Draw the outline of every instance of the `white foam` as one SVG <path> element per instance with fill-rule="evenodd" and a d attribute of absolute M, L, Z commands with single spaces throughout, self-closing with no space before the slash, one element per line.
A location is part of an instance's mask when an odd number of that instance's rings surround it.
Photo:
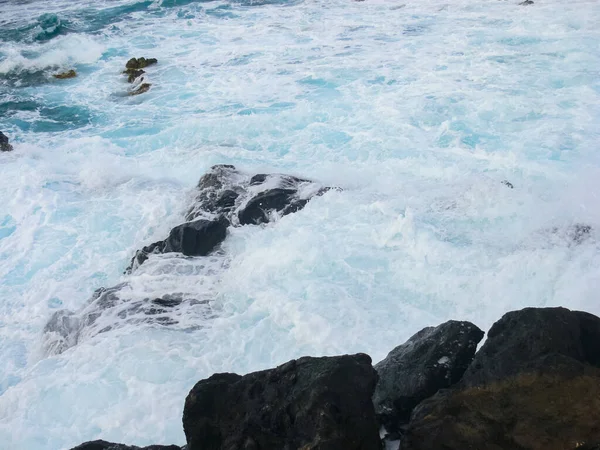
<path fill-rule="evenodd" d="M 357 2 L 309 0 L 298 4 L 253 6 L 221 2 L 200 2 L 162 10 L 158 3 L 92 35 L 68 34 L 31 47 L 3 41 L 0 74 L 57 65 L 83 65 L 78 79 L 12 90 L 11 99 L 30 96 L 46 107 L 69 106 L 89 115 L 92 123 L 46 132 L 24 129 L 13 116 L 0 117 L 0 128 L 11 136 L 16 152 L 0 155 L 0 398 L 0 441 L 14 449 L 55 450 L 98 438 L 132 444 L 185 443 L 180 419 L 185 396 L 197 380 L 219 371 L 246 372 L 270 367 L 297 356 L 367 352 L 377 361 L 420 329 L 450 319 L 471 320 L 484 329 L 508 310 L 527 306 L 560 305 L 600 314 L 597 295 L 600 278 L 597 123 L 600 118 L 597 78 L 600 6 L 594 1 L 571 3 L 549 0 L 524 8 L 512 2 L 424 1 L 400 3 L 390 0 Z M 182 222 L 198 178 L 214 163 L 232 163 L 249 172 L 284 172 L 344 188 L 313 199 L 303 210 L 264 227 L 235 227 L 224 243 L 226 258 L 214 266 L 214 276 L 199 268 L 203 263 L 153 257 L 133 278 L 121 275 L 136 249 L 165 237 L 172 227 Z M 183 317 L 182 327 L 128 326 L 88 337 L 61 355 L 46 357 L 42 351 L 42 329 L 54 310 L 82 308 L 95 288 L 130 282 L 132 299 L 181 290 L 210 300 L 211 318 L 199 310 Z M 149 93 L 129 99 L 122 69 L 131 56 L 157 57 L 160 63 L 147 69 Z M 26 13 L 57 12 L 62 18 L 82 8 L 82 3 L 55 1 Z M 569 225 L 589 223 L 595 230 L 577 246 L 567 240 Z M 42 110 L 17 116 L 30 125 L 46 119 Z M 0 11 L 16 17 L 15 7 L 2 3 Z M 23 50 L 41 51 L 36 58 L 24 58 Z"/>

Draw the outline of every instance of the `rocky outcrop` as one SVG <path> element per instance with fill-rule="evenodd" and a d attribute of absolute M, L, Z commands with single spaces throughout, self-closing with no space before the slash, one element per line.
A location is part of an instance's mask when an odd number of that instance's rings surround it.
<path fill-rule="evenodd" d="M 584 364 L 600 368 L 600 319 L 588 313 L 577 311 L 571 311 L 565 308 L 527 308 L 505 314 L 488 332 L 488 338 L 465 373 L 462 382 L 466 387 L 486 384 L 527 372 L 561 373 Z"/>
<path fill-rule="evenodd" d="M 193 205 L 185 216 L 188 222 L 174 228 L 166 240 L 153 243 L 137 251 L 125 273 L 131 273 L 153 254 L 176 252 L 182 253 L 187 256 L 207 256 L 226 238 L 226 227 L 231 226 L 256 225 L 271 222 L 281 217 L 302 210 L 312 197 L 322 195 L 330 189 L 312 181 L 282 174 L 264 174 L 250 175 L 237 170 L 233 165 L 216 165 L 209 172 L 202 176 L 198 184 L 198 191 Z"/>
<path fill-rule="evenodd" d="M 300 209 L 315 195 L 320 195 L 328 190 L 318 183 L 288 175 L 274 174 L 250 175 L 237 170 L 232 166 L 221 165 L 214 167 L 200 179 L 196 199 L 186 218 L 187 222 L 173 228 L 166 239 L 147 245 L 136 252 L 125 272 L 131 274 L 147 261 L 159 254 L 174 254 L 158 262 L 156 272 L 148 273 L 143 288 L 135 288 L 128 282 L 97 290 L 84 307 L 77 311 L 61 310 L 55 312 L 44 327 L 43 346 L 48 354 L 61 353 L 85 339 L 130 324 L 140 324 L 169 327 L 184 330 L 200 328 L 204 320 L 214 317 L 211 306 L 215 293 L 211 283 L 217 285 L 220 271 L 227 257 L 218 249 L 226 238 L 228 226 L 239 226 L 249 223 L 264 223 Z M 204 281 L 201 289 L 181 283 L 176 293 L 171 291 L 160 295 L 148 285 L 155 273 L 163 278 L 165 271 L 174 270 L 176 275 L 180 263 L 190 263 L 183 273 L 191 271 L 211 281 Z M 287 194 L 276 202 L 263 201 L 266 196 L 279 190 L 285 190 Z M 190 258 L 204 258 L 201 264 L 194 265 Z M 253 218 L 253 220 L 240 220 L 239 216 Z"/>
<path fill-rule="evenodd" d="M 401 425 L 408 423 L 412 409 L 422 401 L 432 396 L 440 389 L 448 388 L 458 382 L 473 359 L 477 346 L 485 334 L 478 327 L 469 322 L 448 321 L 436 327 L 428 327 L 418 332 L 405 343 L 392 350 L 384 360 L 375 365 L 379 378 L 373 399 L 376 413 L 380 422 L 392 433 L 397 432 Z"/>
<path fill-rule="evenodd" d="M 75 447 L 70 450 L 181 450 L 181 447 L 173 445 L 153 445 L 145 447 L 129 446 L 121 444 L 113 443 L 101 440 L 97 440 L 95 441 L 91 441 L 81 444 Z"/>
<path fill-rule="evenodd" d="M 147 83 L 142 83 L 137 87 L 133 90 L 128 93 L 129 96 L 134 96 L 139 95 L 143 93 L 148 92 L 151 86 L 151 84 Z"/>
<path fill-rule="evenodd" d="M 205 256 L 211 253 L 226 237 L 228 223 L 224 220 L 205 220 L 201 219 L 195 221 L 182 224 L 172 229 L 168 238 L 163 241 L 156 242 L 137 251 L 130 265 L 126 270 L 129 274 L 147 260 L 150 254 L 177 252 L 187 256 Z"/>
<path fill-rule="evenodd" d="M 279 174 L 261 174 L 251 175 L 238 171 L 234 166 L 228 165 L 212 166 L 210 171 L 201 178 L 198 184 L 198 192 L 194 205 L 187 214 L 187 220 L 192 220 L 198 217 L 225 217 L 233 226 L 254 225 L 272 222 L 283 216 L 296 212 L 304 208 L 311 198 L 322 195 L 332 188 L 323 186 L 313 181 L 289 175 Z"/>
<path fill-rule="evenodd" d="M 293 360 L 276 368 L 243 375 L 220 373 L 198 382 L 189 393 L 184 404 L 183 424 L 187 442 L 186 450 L 382 450 L 375 408 L 396 427 L 412 411 L 410 422 L 398 429 L 402 450 L 600 450 L 600 318 L 587 313 L 558 308 L 528 308 L 508 313 L 492 326 L 484 346 L 472 357 L 483 332 L 471 323 L 452 321 L 420 331 L 373 368 L 370 357 L 363 354 Z M 142 450 L 137 448 L 95 440 L 79 446 L 76 450 Z M 145 450 L 174 450 L 178 447 L 151 446 Z M 396 449 L 400 442 L 387 440 L 385 449 Z M 215 188 L 219 185 L 217 176 L 211 183 Z"/>
<path fill-rule="evenodd" d="M 142 69 L 151 65 L 157 64 L 157 62 L 158 62 L 156 58 L 149 58 L 142 57 L 138 58 L 132 58 L 126 62 L 126 69 Z"/>
<path fill-rule="evenodd" d="M 53 77 L 59 79 L 68 79 L 77 77 L 77 74 L 75 70 L 68 70 L 70 71 L 54 74 Z"/>
<path fill-rule="evenodd" d="M 490 328 L 487 340 L 467 370 L 458 386 L 448 391 L 442 392 L 421 403 L 414 411 L 402 444 L 403 450 L 506 449 L 550 450 L 569 449 L 600 441 L 600 318 L 587 313 L 558 308 L 527 308 L 523 310 L 508 313 Z"/>
<path fill-rule="evenodd" d="M 5 152 L 11 151 L 13 150 L 13 146 L 9 143 L 9 141 L 8 137 L 1 132 L 0 133 L 0 151 Z"/>
<path fill-rule="evenodd" d="M 132 58 L 126 62 L 126 69 L 122 72 L 128 76 L 128 82 L 131 83 L 135 81 L 135 80 L 146 72 L 142 69 L 155 64 L 158 62 L 156 58 L 147 58 L 143 57 L 139 58 Z M 129 95 L 137 95 L 148 91 L 151 85 L 147 83 L 145 83 L 133 91 L 130 92 Z"/>
<path fill-rule="evenodd" d="M 183 424 L 189 450 L 236 450 L 240 449 L 317 450 L 380 450 L 380 441 L 371 398 L 377 378 L 369 356 L 362 354 L 333 357 L 314 358 L 306 357 L 291 361 L 275 369 L 252 373 L 245 376 L 230 373 L 216 374 L 197 383 L 186 398 L 183 417 Z"/>

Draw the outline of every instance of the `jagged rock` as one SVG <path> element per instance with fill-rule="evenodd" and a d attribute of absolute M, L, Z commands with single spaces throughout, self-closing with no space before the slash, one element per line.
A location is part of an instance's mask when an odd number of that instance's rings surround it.
<path fill-rule="evenodd" d="M 72 450 L 181 450 L 181 447 L 173 445 L 153 445 L 145 447 L 129 446 L 122 444 L 113 443 L 101 440 L 96 440 L 83 443 L 71 449 Z"/>
<path fill-rule="evenodd" d="M 75 70 L 69 70 L 69 71 L 61 73 L 55 74 L 53 76 L 54 78 L 61 79 L 68 79 L 77 77 L 77 74 Z"/>
<path fill-rule="evenodd" d="M 541 371 L 542 373 L 557 372 L 572 366 L 572 361 L 600 367 L 600 318 L 586 312 L 572 311 L 565 308 L 526 308 L 522 310 L 509 312 L 491 327 L 488 333 L 488 338 L 463 376 L 462 383 L 466 386 L 475 386 L 501 380 L 521 373 Z"/>
<path fill-rule="evenodd" d="M 132 58 L 126 62 L 126 69 L 142 69 L 149 66 L 157 63 L 158 62 L 156 58 L 148 58 L 142 57 L 138 58 Z"/>
<path fill-rule="evenodd" d="M 9 141 L 8 137 L 1 132 L 0 133 L 0 151 L 5 152 L 11 151 L 13 150 L 13 146 L 9 143 Z"/>
<path fill-rule="evenodd" d="M 530 0 L 526 0 L 518 4 L 521 6 L 525 6 L 534 4 L 534 1 Z"/>
<path fill-rule="evenodd" d="M 251 176 L 241 172 L 231 165 L 217 165 L 201 178 L 198 185 L 199 192 L 196 198 L 195 203 L 188 213 L 187 219 L 192 220 L 197 217 L 224 217 L 234 226 L 267 223 L 277 218 L 301 210 L 313 196 L 320 196 L 332 188 L 325 187 L 313 181 L 283 174 L 258 174 Z"/>
<path fill-rule="evenodd" d="M 374 366 L 379 375 L 379 379 L 373 398 L 376 413 L 380 422 L 389 432 L 397 432 L 401 425 L 408 422 L 412 411 L 415 406 L 441 389 L 449 387 L 458 382 L 473 359 L 477 346 L 485 334 L 478 327 L 469 322 L 448 321 L 436 327 L 428 327 L 418 332 L 405 343 L 392 350 L 385 359 Z"/>
<path fill-rule="evenodd" d="M 500 182 L 511 189 L 514 189 L 514 185 L 510 182 L 507 180 L 502 180 L 504 181 Z"/>
<path fill-rule="evenodd" d="M 132 91 L 129 92 L 128 95 L 131 96 L 139 95 L 146 92 L 150 90 L 151 84 L 149 83 L 142 83 L 141 85 Z"/>
<path fill-rule="evenodd" d="M 224 219 L 211 221 L 201 219 L 195 221 L 182 224 L 172 229 L 168 238 L 163 241 L 156 242 L 137 251 L 126 271 L 129 274 L 147 260 L 150 254 L 155 254 L 176 252 L 182 253 L 186 256 L 205 256 L 209 254 L 225 239 L 228 223 Z"/>
<path fill-rule="evenodd" d="M 402 450 L 447 450 L 478 449 L 562 450 L 600 441 L 600 318 L 584 312 L 573 311 L 563 308 L 527 308 L 523 310 L 508 313 L 492 326 L 487 339 L 457 386 L 434 395 L 416 407 L 402 441 Z"/>
<path fill-rule="evenodd" d="M 137 79 L 137 78 L 145 73 L 145 71 L 141 69 L 128 69 L 123 72 L 128 75 L 128 82 L 131 83 Z"/>
<path fill-rule="evenodd" d="M 368 355 L 359 354 L 318 358 L 306 357 L 291 361 L 276 368 L 242 376 L 230 373 L 216 374 L 197 383 L 186 398 L 183 417 L 183 424 L 189 450 L 236 450 L 240 449 L 315 450 L 380 450 L 380 440 L 371 398 L 377 378 Z"/>

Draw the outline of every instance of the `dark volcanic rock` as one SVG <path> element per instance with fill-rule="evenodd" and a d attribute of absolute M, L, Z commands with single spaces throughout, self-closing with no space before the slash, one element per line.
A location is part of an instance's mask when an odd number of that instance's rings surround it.
<path fill-rule="evenodd" d="M 441 391 L 416 407 L 402 442 L 402 450 L 522 449 L 541 450 L 572 449 L 584 444 L 592 445 L 600 440 L 600 318 L 584 312 L 572 311 L 562 308 L 527 308 L 523 310 L 508 313 L 495 323 L 488 334 L 488 338 L 457 386 L 449 390 Z"/>
<path fill-rule="evenodd" d="M 149 66 L 157 63 L 158 62 L 156 58 L 148 58 L 142 57 L 138 58 L 132 58 L 126 62 L 126 69 L 142 69 Z"/>
<path fill-rule="evenodd" d="M 75 70 L 69 70 L 69 71 L 61 73 L 55 74 L 53 76 L 54 78 L 61 79 L 68 79 L 77 77 L 77 74 Z"/>
<path fill-rule="evenodd" d="M 0 133 L 0 151 L 6 152 L 14 150 L 13 149 L 13 148 L 9 141 L 8 137 L 1 132 Z"/>
<path fill-rule="evenodd" d="M 211 253 L 220 243 L 224 241 L 228 224 L 225 220 L 204 220 L 200 219 L 195 221 L 182 224 L 172 229 L 168 238 L 163 241 L 156 242 L 137 251 L 130 265 L 126 270 L 129 274 L 147 260 L 150 254 L 155 254 L 175 252 L 183 253 L 186 256 L 205 256 Z"/>
<path fill-rule="evenodd" d="M 514 185 L 510 182 L 507 180 L 502 180 L 504 181 L 500 182 L 511 189 L 514 189 Z"/>
<path fill-rule="evenodd" d="M 151 84 L 149 83 L 142 83 L 141 85 L 132 91 L 131 91 L 127 94 L 130 96 L 134 96 L 139 95 L 146 92 L 150 90 Z"/>
<path fill-rule="evenodd" d="M 407 423 L 414 407 L 422 401 L 436 393 L 440 389 L 447 388 L 458 382 L 473 359 L 477 346 L 485 334 L 478 327 L 469 322 L 448 321 L 436 327 L 428 327 L 418 332 L 405 343 L 392 350 L 385 359 L 374 366 L 379 376 L 379 380 L 373 398 L 376 413 L 380 421 L 388 431 L 396 432 L 400 425 Z"/>
<path fill-rule="evenodd" d="M 72 450 L 181 450 L 180 446 L 170 445 L 153 445 L 145 447 L 129 446 L 121 444 L 113 443 L 101 440 L 96 440 L 83 443 L 71 449 Z"/>
<path fill-rule="evenodd" d="M 252 198 L 238 214 L 239 221 L 240 225 L 269 223 L 269 213 L 274 211 L 283 216 L 297 211 L 301 209 L 308 203 L 308 199 L 300 199 L 296 197 L 296 191 L 292 189 L 287 189 L 275 188 L 263 192 Z"/>
<path fill-rule="evenodd" d="M 313 197 L 322 195 L 330 189 L 312 181 L 288 175 L 278 174 L 258 174 L 251 176 L 241 172 L 231 165 L 219 165 L 214 167 L 200 179 L 198 186 L 199 193 L 196 198 L 195 204 L 188 213 L 187 219 L 192 220 L 197 217 L 224 217 L 234 226 L 266 223 L 285 215 L 301 210 Z"/>
<path fill-rule="evenodd" d="M 260 450 L 380 450 L 380 441 L 371 398 L 377 378 L 369 357 L 363 354 L 315 358 L 307 357 L 291 361 L 275 369 L 252 373 L 242 377 L 232 373 L 216 374 L 197 383 L 187 397 L 184 409 L 183 422 L 189 450 Z"/>
<path fill-rule="evenodd" d="M 124 73 L 128 75 L 128 82 L 131 83 L 140 76 L 144 74 L 145 72 L 144 70 L 138 69 L 127 69 Z"/>
<path fill-rule="evenodd" d="M 526 0 L 524 1 L 519 3 L 520 6 L 526 6 L 534 4 L 534 1 L 530 0 Z"/>
<path fill-rule="evenodd" d="M 507 313 L 492 326 L 488 333 L 488 338 L 463 376 L 462 382 L 466 386 L 474 386 L 501 380 L 522 373 L 539 371 L 547 373 L 580 366 L 578 364 L 572 365 L 573 361 L 600 367 L 600 318 L 584 312 L 573 311 L 563 308 L 527 308 Z"/>

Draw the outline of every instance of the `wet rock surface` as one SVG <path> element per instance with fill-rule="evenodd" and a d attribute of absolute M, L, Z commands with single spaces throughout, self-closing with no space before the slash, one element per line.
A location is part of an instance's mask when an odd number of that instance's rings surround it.
<path fill-rule="evenodd" d="M 75 70 L 68 70 L 70 71 L 54 74 L 53 77 L 57 79 L 68 79 L 77 77 L 77 74 Z"/>
<path fill-rule="evenodd" d="M 393 440 L 385 438 L 385 449 L 420 450 L 573 450 L 578 449 L 597 450 L 600 442 L 600 318 L 587 313 L 560 308 L 527 308 L 508 313 L 493 325 L 483 346 L 473 357 L 473 353 L 483 333 L 473 323 L 450 321 L 436 327 L 425 328 L 395 349 L 373 369 L 369 355 L 362 354 L 292 360 L 276 368 L 248 374 L 219 373 L 197 382 L 185 399 L 183 422 L 188 450 L 282 449 L 287 450 L 381 450 L 380 423 L 382 406 L 394 411 L 393 425 L 401 424 Z M 98 441 L 82 444 L 77 450 L 135 450 L 139 448 Z M 163 299 L 160 307 L 167 307 L 177 299 Z M 174 449 L 178 447 L 154 446 L 145 450 Z M 203 180 L 214 187 L 217 179 Z M 409 424 L 402 423 L 410 413 Z M 115 301 L 109 295 L 104 302 Z"/>
<path fill-rule="evenodd" d="M 600 318 L 587 313 L 560 308 L 528 308 L 508 313 L 491 327 L 488 338 L 455 388 L 441 392 L 426 400 L 415 408 L 401 447 L 409 450 L 426 449 L 508 449 L 555 450 L 571 448 L 600 441 Z"/>
<path fill-rule="evenodd" d="M 180 253 L 186 256 L 205 256 L 211 253 L 220 243 L 224 241 L 226 236 L 228 223 L 224 220 L 212 220 L 212 221 L 200 219 L 195 221 L 182 224 L 172 229 L 168 238 L 163 241 L 156 242 L 137 251 L 130 265 L 125 272 L 130 273 L 148 259 L 149 255 L 154 254 L 175 252 Z"/>
<path fill-rule="evenodd" d="M 135 274 L 142 265 L 152 265 L 153 261 L 159 265 L 146 274 L 160 278 L 170 271 L 177 272 L 179 266 L 184 274 L 192 272 L 195 276 L 203 279 L 202 295 L 198 296 L 195 292 L 169 292 L 162 295 L 148 295 L 144 292 L 152 292 L 152 286 L 147 286 L 151 279 L 146 280 L 143 287 L 134 287 L 128 281 L 109 288 L 98 289 L 84 307 L 77 311 L 61 310 L 54 313 L 44 328 L 44 347 L 49 354 L 60 353 L 90 337 L 131 324 L 163 326 L 186 330 L 202 327 L 201 322 L 214 316 L 210 305 L 215 294 L 209 284 L 218 284 L 218 272 L 225 263 L 220 247 L 226 238 L 228 227 L 264 223 L 299 210 L 315 195 L 321 195 L 328 189 L 315 182 L 287 175 L 275 174 L 252 175 L 239 171 L 232 166 L 221 165 L 214 167 L 200 179 L 197 196 L 186 217 L 188 221 L 173 228 L 165 239 L 145 246 L 136 252 L 126 270 L 125 274 Z M 263 199 L 280 190 L 286 190 L 285 196 L 274 201 L 267 201 Z M 239 216 L 253 219 L 240 221 Z M 195 263 L 190 260 L 200 259 Z M 178 288 L 184 290 L 186 285 Z"/>
<path fill-rule="evenodd" d="M 377 378 L 369 356 L 362 354 L 315 358 L 307 357 L 291 361 L 274 369 L 253 373 L 243 376 L 229 373 L 217 374 L 197 383 L 187 397 L 184 408 L 183 423 L 189 450 L 280 449 L 380 450 L 380 440 L 371 398 Z"/>
<path fill-rule="evenodd" d="M 152 84 L 148 83 L 142 83 L 137 87 L 133 90 L 128 93 L 129 96 L 134 96 L 142 94 L 149 91 Z"/>
<path fill-rule="evenodd" d="M 11 151 L 13 150 L 13 146 L 9 143 L 9 140 L 7 136 L 1 132 L 0 133 L 0 151 L 5 152 Z"/>
<path fill-rule="evenodd" d="M 373 399 L 379 421 L 389 432 L 397 433 L 402 425 L 408 423 L 412 411 L 415 406 L 441 389 L 448 388 L 458 382 L 473 359 L 477 346 L 485 333 L 470 322 L 449 321 L 436 327 L 428 327 L 418 332 L 405 343 L 392 350 L 385 359 L 374 366 L 379 375 L 379 379 Z"/>

